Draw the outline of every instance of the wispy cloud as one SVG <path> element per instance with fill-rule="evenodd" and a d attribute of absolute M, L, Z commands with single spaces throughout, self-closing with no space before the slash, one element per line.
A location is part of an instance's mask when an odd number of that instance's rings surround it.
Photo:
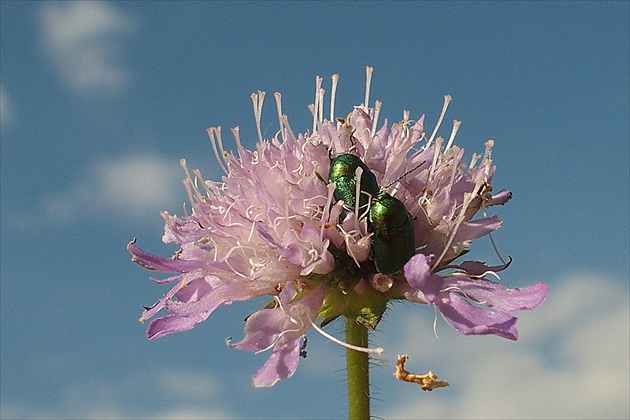
<path fill-rule="evenodd" d="M 113 419 L 148 418 L 173 419 L 220 419 L 233 418 L 229 411 L 220 405 L 220 386 L 213 378 L 192 372 L 180 372 L 164 371 L 159 373 L 152 374 L 145 372 L 137 376 L 121 376 L 115 379 L 103 380 L 96 382 L 87 378 L 76 378 L 76 382 L 68 383 L 61 389 L 61 397 L 54 405 L 44 408 L 35 404 L 25 405 L 7 401 L 2 402 L 1 418 L 60 418 Z M 167 410 L 151 408 L 145 395 L 164 395 L 167 400 L 176 402 Z"/>
<path fill-rule="evenodd" d="M 4 128 L 8 126 L 12 122 L 14 117 L 14 113 L 13 106 L 4 87 L 0 85 L 0 128 Z"/>
<path fill-rule="evenodd" d="M 78 1 L 76 2 L 44 2 L 41 7 L 41 18 L 43 43 L 54 65 L 67 85 L 78 91 L 100 89 L 120 89 L 129 82 L 130 76 L 127 70 L 120 62 L 124 47 L 121 35 L 127 35 L 135 29 L 134 19 L 108 3 L 95 1 Z"/>
<path fill-rule="evenodd" d="M 173 207 L 184 190 L 181 183 L 183 173 L 176 159 L 171 159 L 149 154 L 139 154 L 115 159 L 105 159 L 95 162 L 81 178 L 73 180 L 68 183 L 67 189 L 45 199 L 43 211 L 47 219 L 59 222 L 69 222 L 78 218 L 88 220 L 102 217 L 107 214 L 123 215 L 141 221 L 151 214 L 157 215 L 158 211 Z"/>
<path fill-rule="evenodd" d="M 439 327 L 440 339 L 431 336 L 431 323 L 414 317 L 403 321 L 405 328 L 398 331 L 399 337 L 408 337 L 400 344 L 400 351 L 418 355 L 409 361 L 407 368 L 420 374 L 431 368 L 442 378 L 451 381 L 451 388 L 424 393 L 414 384 L 397 383 L 388 387 L 387 395 L 396 395 L 396 399 L 387 399 L 386 408 L 384 418 L 629 418 L 629 325 L 628 288 L 619 286 L 624 282 L 614 281 L 603 276 L 582 274 L 569 277 L 560 282 L 553 282 L 548 300 L 537 310 L 524 316 L 519 327 L 521 338 L 515 343 L 487 337 L 458 337 L 447 330 L 448 326 L 441 322 Z"/>

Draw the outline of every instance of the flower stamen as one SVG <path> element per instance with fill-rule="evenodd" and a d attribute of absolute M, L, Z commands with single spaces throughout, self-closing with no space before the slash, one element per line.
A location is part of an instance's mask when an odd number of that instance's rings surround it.
<path fill-rule="evenodd" d="M 434 336 L 439 339 L 437 331 L 438 313 L 438 309 L 435 305 L 434 308 L 434 313 L 433 328 Z"/>
<path fill-rule="evenodd" d="M 374 113 L 371 130 L 370 133 L 372 137 L 374 136 L 377 128 L 378 119 L 380 112 L 382 104 L 382 102 L 376 99 L 375 104 Z"/>
<path fill-rule="evenodd" d="M 339 79 L 339 75 L 337 74 L 333 74 L 331 78 L 332 80 L 331 96 L 330 113 L 330 121 L 335 121 L 334 115 L 335 105 L 336 91 Z"/>
<path fill-rule="evenodd" d="M 366 66 L 366 87 L 365 92 L 364 107 L 367 111 L 369 104 L 370 93 L 371 85 L 371 81 L 373 70 L 373 68 L 369 66 Z"/>
<path fill-rule="evenodd" d="M 484 306 L 487 302 L 487 300 L 482 301 L 478 301 L 470 297 L 464 290 L 459 287 L 455 286 L 449 286 L 439 291 L 442 292 L 455 292 L 460 294 L 466 298 L 470 300 L 478 303 Z"/>
<path fill-rule="evenodd" d="M 365 353 L 372 354 L 383 355 L 384 349 L 380 347 L 376 348 L 369 348 L 357 346 L 344 342 L 327 333 L 311 321 L 311 326 L 322 335 L 333 342 L 346 348 Z"/>
<path fill-rule="evenodd" d="M 282 111 L 281 94 L 280 92 L 276 92 L 275 91 L 274 96 L 276 103 L 277 113 L 279 125 L 279 132 L 282 137 L 282 142 L 280 142 L 274 143 L 274 146 L 279 147 L 286 141 L 284 134 L 282 117 L 283 117 Z M 274 139 L 275 141 L 275 136 Z"/>
<path fill-rule="evenodd" d="M 316 76 L 316 82 L 315 99 L 314 103 L 309 108 L 313 114 L 313 118 L 312 133 L 316 133 L 317 131 L 319 119 L 318 111 L 321 109 L 319 104 L 322 100 L 322 90 L 321 86 L 323 81 L 323 78 L 319 76 Z"/>
<path fill-rule="evenodd" d="M 442 122 L 448 108 L 449 103 L 451 102 L 452 98 L 450 95 L 445 95 L 444 98 L 444 102 L 442 110 L 440 116 L 436 125 L 427 144 L 427 146 L 432 143 L 439 128 Z"/>
<path fill-rule="evenodd" d="M 444 151 L 448 150 L 451 146 L 461 124 L 461 121 L 455 120 L 453 122 L 453 128 L 450 136 Z"/>
<path fill-rule="evenodd" d="M 210 139 L 210 140 L 215 157 L 220 166 L 226 175 L 228 174 L 228 171 L 226 167 L 223 162 L 223 160 L 220 156 L 219 151 L 217 148 L 217 142 L 215 138 L 215 128 L 213 127 L 209 127 L 211 128 L 206 129 L 206 131 Z M 219 143 L 220 141 L 220 133 L 219 135 Z M 221 147 L 221 153 L 222 151 L 222 145 Z"/>
<path fill-rule="evenodd" d="M 463 222 L 466 215 L 466 211 L 468 207 L 472 201 L 473 197 L 473 193 L 465 193 L 464 198 L 460 212 L 457 217 L 455 225 L 451 231 L 448 240 L 441 253 L 432 266 L 430 271 L 434 272 L 436 268 L 444 257 L 448 251 L 451 245 L 460 226 Z M 474 189 L 477 190 L 477 188 Z"/>
<path fill-rule="evenodd" d="M 344 241 L 346 245 L 346 249 L 348 254 L 355 262 L 358 268 L 359 266 L 360 268 L 360 263 L 354 253 L 353 248 L 354 247 L 350 246 L 349 240 L 354 237 L 354 235 L 350 233 L 345 231 L 341 225 L 336 226 L 342 234 Z M 354 231 L 357 232 L 359 231 Z"/>
<path fill-rule="evenodd" d="M 256 93 L 252 93 L 251 96 L 253 107 L 254 115 L 257 131 L 259 142 L 263 142 L 263 138 L 261 128 L 261 124 L 262 108 L 266 92 L 259 91 Z"/>

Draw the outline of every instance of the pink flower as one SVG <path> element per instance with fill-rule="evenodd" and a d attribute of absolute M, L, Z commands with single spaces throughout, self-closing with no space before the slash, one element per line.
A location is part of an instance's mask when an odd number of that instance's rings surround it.
<path fill-rule="evenodd" d="M 492 334 L 514 340 L 518 339 L 518 333 L 515 327 L 516 319 L 509 312 L 521 310 L 530 310 L 536 308 L 546 297 L 548 286 L 540 282 L 532 286 L 520 289 L 510 289 L 481 277 L 485 273 L 494 273 L 508 267 L 509 263 L 499 267 L 490 268 L 478 262 L 466 262 L 455 268 L 462 269 L 444 277 L 432 273 L 430 268 L 434 259 L 434 255 L 417 254 L 408 261 L 404 268 L 405 276 L 410 286 L 422 292 L 427 303 L 435 305 L 447 322 L 460 332 L 467 335 L 483 335 Z M 487 306 L 490 310 L 483 309 L 479 306 Z M 464 266 L 470 266 L 468 272 Z"/>
<path fill-rule="evenodd" d="M 170 313 L 151 321 L 147 330 L 149 340 L 190 329 L 207 318 L 220 306 L 268 295 L 273 303 L 248 317 L 244 339 L 230 347 L 258 352 L 272 350 L 271 356 L 254 377 L 254 386 L 272 386 L 279 380 L 292 376 L 304 347 L 304 337 L 311 326 L 326 335 L 314 322 L 319 319 L 322 326 L 343 315 L 374 330 L 390 301 L 402 299 L 437 306 L 446 320 L 463 334 L 494 334 L 515 340 L 517 335 L 511 311 L 534 308 L 546 297 L 547 287 L 541 283 L 529 288 L 509 290 L 484 278 L 485 273 L 501 270 L 474 261 L 451 266 L 451 261 L 467 252 L 473 241 L 499 228 L 502 222 L 495 216 L 475 218 L 478 212 L 508 201 L 512 194 L 505 190 L 493 195 L 491 184 L 495 169 L 491 159 L 492 141 L 488 141 L 483 155 L 474 155 L 469 165 L 462 161 L 464 151 L 452 143 L 460 123 L 456 121 L 448 141 L 435 136 L 451 97 L 446 97 L 441 117 L 430 138 L 425 137 L 423 116 L 414 121 L 406 111 L 402 121 L 389 126 L 387 121 L 377 130 L 380 102 L 368 109 L 371 68 L 368 69 L 365 105 L 357 106 L 345 119 L 335 119 L 333 99 L 329 121 L 323 117 L 324 93 L 318 76 L 312 132 L 295 135 L 281 106 L 281 95 L 275 94 L 280 129 L 272 140 L 263 140 L 259 124 L 264 93 L 252 94 L 259 139 L 254 152 L 242 147 L 237 127 L 232 130 L 238 154 L 224 152 L 220 127 L 207 129 L 218 161 L 226 173 L 221 182 L 205 181 L 198 170 L 191 174 L 182 160 L 191 208 L 180 217 L 163 212 L 165 223 L 164 243 L 175 243 L 180 249 L 169 259 L 145 253 L 132 242 L 127 246 L 135 262 L 148 269 L 176 275 L 155 283 L 173 285 L 172 289 L 141 315 L 140 322 L 148 321 L 164 309 Z M 416 251 L 403 270 L 393 274 L 378 273 L 372 259 L 372 234 L 363 211 L 351 212 L 340 222 L 344 202 L 332 200 L 336 185 L 327 181 L 332 157 L 348 152 L 359 157 L 374 175 L 379 185 L 404 204 L 412 220 Z M 489 307 L 491 312 L 472 305 L 470 301 Z M 333 76 L 333 98 L 338 76 Z"/>

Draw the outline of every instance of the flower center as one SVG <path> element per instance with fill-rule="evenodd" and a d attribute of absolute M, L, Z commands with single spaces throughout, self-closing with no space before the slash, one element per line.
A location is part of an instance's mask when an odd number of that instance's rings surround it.
<path fill-rule="evenodd" d="M 378 273 L 372 260 L 363 261 L 360 266 L 344 251 L 331 246 L 329 249 L 336 259 L 336 269 L 329 273 L 324 275 L 315 274 L 308 277 L 312 280 L 326 282 L 326 289 L 324 299 L 318 317 L 323 317 L 322 327 L 340 316 L 355 320 L 371 330 L 375 329 L 387 307 L 387 302 L 392 299 L 401 298 L 392 287 L 397 278 L 403 274 L 385 275 Z"/>

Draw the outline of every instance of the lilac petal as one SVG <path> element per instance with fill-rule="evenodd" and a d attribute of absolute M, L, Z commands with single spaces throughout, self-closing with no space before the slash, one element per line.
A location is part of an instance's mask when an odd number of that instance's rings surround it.
<path fill-rule="evenodd" d="M 183 280 L 176 285 L 168 292 L 162 296 L 162 298 L 151 307 L 146 309 L 140 318 L 140 322 L 144 322 L 149 319 L 156 315 L 161 309 L 165 307 L 168 301 L 182 289 L 185 285 L 185 281 Z M 178 276 L 183 278 L 186 274 Z"/>
<path fill-rule="evenodd" d="M 403 298 L 408 301 L 418 303 L 427 304 L 428 302 L 426 297 L 423 292 L 411 286 L 405 281 L 396 281 L 392 289 L 396 291 Z"/>
<path fill-rule="evenodd" d="M 166 305 L 166 309 L 177 315 L 196 318 L 197 322 L 201 322 L 208 318 L 214 310 L 222 304 L 230 304 L 235 301 L 242 301 L 251 299 L 269 293 L 270 289 L 262 289 L 258 290 L 251 288 L 249 284 L 233 283 L 220 285 L 208 291 L 204 287 L 200 287 L 196 290 L 201 291 L 201 296 L 195 294 L 190 297 L 188 301 L 167 301 Z M 178 299 L 181 292 L 189 293 L 183 289 L 177 295 Z"/>
<path fill-rule="evenodd" d="M 498 205 L 502 205 L 506 203 L 512 198 L 512 192 L 508 190 L 502 190 L 497 193 L 498 194 L 493 195 L 491 200 L 485 205 L 489 206 Z"/>
<path fill-rule="evenodd" d="M 200 301 L 204 297 L 215 291 L 224 285 L 219 278 L 211 275 L 205 276 L 186 280 L 186 286 L 178 290 L 175 295 L 178 300 L 182 302 L 195 302 Z"/>
<path fill-rule="evenodd" d="M 199 321 L 193 318 L 174 315 L 167 315 L 167 316 L 156 319 L 150 323 L 146 333 L 149 340 L 157 339 L 169 334 L 179 332 L 186 331 L 192 329 Z"/>
<path fill-rule="evenodd" d="M 444 282 L 441 276 L 432 275 L 431 270 L 431 266 L 434 259 L 434 255 L 416 254 L 404 266 L 404 274 L 410 286 L 421 291 L 422 291 L 428 303 L 433 303 L 442 288 Z"/>
<path fill-rule="evenodd" d="M 278 253 L 282 257 L 293 264 L 300 265 L 303 258 L 303 247 L 299 244 L 297 242 L 295 237 L 286 239 L 287 245 L 283 246 L 277 242 L 275 238 L 268 232 L 267 232 L 261 227 L 257 225 L 257 231 L 260 235 L 262 239 L 266 241 L 268 246 Z"/>
<path fill-rule="evenodd" d="M 263 365 L 252 377 L 254 387 L 270 387 L 279 381 L 291 377 L 297 368 L 299 360 L 300 348 L 298 338 L 296 346 L 293 341 L 284 345 L 276 344 L 274 350 L 269 358 Z"/>
<path fill-rule="evenodd" d="M 335 261 L 334 257 L 331 252 L 327 249 L 330 242 L 327 238 L 324 242 L 325 250 L 320 259 L 308 266 L 302 269 L 300 275 L 307 275 L 312 272 L 316 274 L 326 274 L 334 270 L 335 266 Z"/>
<path fill-rule="evenodd" d="M 279 335 L 284 329 L 287 316 L 279 307 L 272 309 L 262 309 L 252 314 L 247 320 L 245 328 L 245 336 L 243 340 L 230 346 L 231 347 L 249 351 L 258 351 L 263 350 L 272 345 Z"/>
<path fill-rule="evenodd" d="M 485 335 L 492 334 L 509 339 L 515 340 L 519 337 L 515 325 L 517 319 L 507 313 L 490 311 L 479 308 L 473 305 L 468 301 L 452 293 L 442 295 L 440 301 L 435 303 L 438 307 L 444 319 L 452 326 L 461 333 L 467 335 Z"/>
<path fill-rule="evenodd" d="M 247 285 L 236 283 L 215 285 L 217 278 L 213 276 L 207 276 L 192 281 L 184 287 L 180 284 L 168 293 L 152 308 L 144 313 L 141 320 L 145 320 L 155 315 L 161 308 L 165 308 L 173 314 L 152 321 L 147 330 L 147 336 L 151 339 L 156 339 L 172 333 L 191 329 L 199 323 L 204 321 L 222 304 L 229 304 L 234 301 L 247 300 L 269 292 L 268 290 L 251 291 Z M 171 299 L 174 294 L 179 300 L 175 301 Z"/>
<path fill-rule="evenodd" d="M 166 301 L 165 308 L 173 313 L 172 314 L 156 319 L 150 323 L 147 332 L 147 337 L 152 340 L 173 333 L 189 330 L 193 328 L 199 323 L 205 321 L 217 307 L 226 302 L 226 300 L 216 299 L 210 302 L 212 306 L 207 305 L 204 311 L 199 311 L 193 314 L 186 315 L 182 315 L 177 312 L 191 313 L 186 303 L 180 302 Z"/>
<path fill-rule="evenodd" d="M 135 239 L 126 246 L 128 250 L 132 255 L 132 261 L 147 269 L 160 272 L 181 273 L 191 271 L 199 266 L 198 262 L 169 259 L 153 255 L 141 249 L 135 245 Z"/>
<path fill-rule="evenodd" d="M 472 241 L 488 234 L 500 228 L 502 223 L 498 217 L 495 216 L 486 218 L 478 219 L 465 222 L 461 224 L 455 236 L 454 242 L 459 242 Z"/>
<path fill-rule="evenodd" d="M 528 287 L 511 289 L 488 280 L 484 280 L 464 278 L 460 277 L 457 281 L 450 282 L 450 290 L 478 303 L 502 312 L 509 312 L 521 310 L 530 310 L 535 308 L 543 302 L 548 292 L 548 285 L 541 282 Z"/>
<path fill-rule="evenodd" d="M 253 377 L 253 383 L 255 387 L 271 387 L 278 381 L 290 377 L 297 368 L 299 357 L 301 339 L 310 326 L 311 321 L 317 317 L 317 313 L 322 304 L 325 284 L 321 284 L 299 300 L 290 303 L 297 293 L 290 282 L 285 285 L 280 295 L 280 299 L 283 305 L 273 309 L 262 309 L 253 314 L 248 318 L 245 329 L 246 336 L 240 343 L 230 344 L 230 347 L 252 351 L 263 351 L 273 345 L 274 349 L 270 357 Z"/>

